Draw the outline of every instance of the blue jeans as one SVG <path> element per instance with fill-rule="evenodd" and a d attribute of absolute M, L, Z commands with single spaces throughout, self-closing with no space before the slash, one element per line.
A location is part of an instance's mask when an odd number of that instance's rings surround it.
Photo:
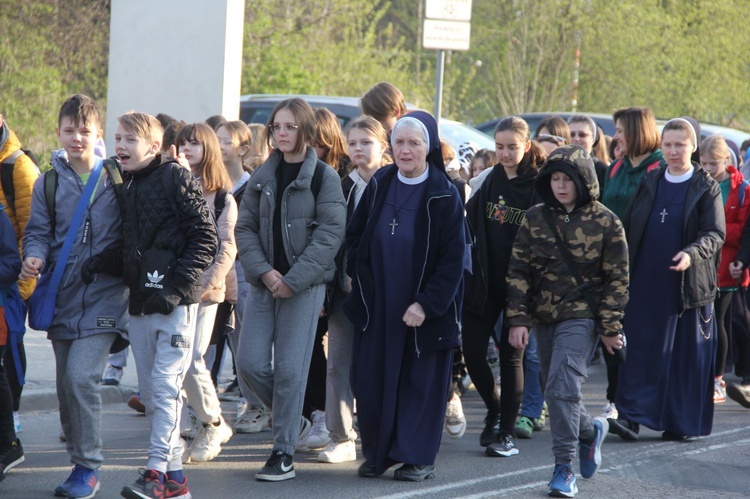
<path fill-rule="evenodd" d="M 539 377 L 540 371 L 539 358 L 537 354 L 537 341 L 535 331 L 532 329 L 529 336 L 528 343 L 525 350 L 524 363 L 524 389 L 522 403 L 521 415 L 533 419 L 541 418 L 544 400 Z"/>

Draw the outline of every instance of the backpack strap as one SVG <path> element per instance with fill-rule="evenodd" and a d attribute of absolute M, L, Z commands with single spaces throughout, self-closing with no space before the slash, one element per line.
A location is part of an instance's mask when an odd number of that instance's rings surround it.
<path fill-rule="evenodd" d="M 215 218 L 217 223 L 225 207 L 228 193 L 227 191 L 222 189 L 222 190 L 217 191 L 214 200 L 214 206 Z"/>
<path fill-rule="evenodd" d="M 617 171 L 620 167 L 622 163 L 622 158 L 618 158 L 611 166 L 609 172 L 609 179 L 611 180 L 615 175 Z"/>
<path fill-rule="evenodd" d="M 321 188 L 323 180 L 323 175 L 326 168 L 330 168 L 330 166 L 326 164 L 319 160 L 316 164 L 315 170 L 312 178 L 310 187 L 313 194 L 315 200 L 316 200 Z"/>
<path fill-rule="evenodd" d="M 750 184 L 747 180 L 743 180 L 740 185 L 739 188 L 738 192 L 739 204 L 738 208 L 740 208 L 741 209 L 744 203 L 745 193 L 745 191 Z"/>
<path fill-rule="evenodd" d="M 59 180 L 57 171 L 52 168 L 44 173 L 44 194 L 48 212 L 50 218 L 53 222 L 54 227 L 56 201 L 55 196 Z"/>
<path fill-rule="evenodd" d="M 116 196 L 121 209 L 124 209 L 124 200 L 122 196 L 122 192 L 123 180 L 120 165 L 116 158 L 104 159 L 103 167 L 111 179 Z"/>
<path fill-rule="evenodd" d="M 25 153 L 20 149 L 18 149 L 5 159 L 0 166 L 0 179 L 2 190 L 5 196 L 7 205 L 15 214 L 15 188 L 13 180 L 14 168 L 16 160 Z"/>

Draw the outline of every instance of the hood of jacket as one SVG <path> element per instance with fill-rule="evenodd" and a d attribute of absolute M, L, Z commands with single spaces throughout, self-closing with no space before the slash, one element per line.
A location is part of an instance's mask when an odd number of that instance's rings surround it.
<path fill-rule="evenodd" d="M 565 145 L 554 150 L 548 157 L 536 178 L 535 185 L 537 192 L 544 203 L 563 210 L 562 204 L 557 200 L 552 191 L 550 183 L 552 173 L 561 172 L 568 176 L 574 183 L 576 187 L 576 209 L 586 205 L 599 197 L 599 185 L 593 159 L 584 149 L 577 145 Z"/>

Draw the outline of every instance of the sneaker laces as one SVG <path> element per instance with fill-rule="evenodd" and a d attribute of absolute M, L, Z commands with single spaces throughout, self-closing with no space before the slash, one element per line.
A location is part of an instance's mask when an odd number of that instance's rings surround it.
<path fill-rule="evenodd" d="M 318 411 L 314 411 L 312 415 L 312 427 L 309 433 L 308 432 L 308 437 L 312 435 L 327 435 L 328 431 L 326 427 L 325 418 L 325 413 Z"/>
<path fill-rule="evenodd" d="M 450 419 L 457 420 L 461 418 L 459 403 L 455 394 L 448 403 L 446 413 L 446 419 Z"/>
<path fill-rule="evenodd" d="M 564 483 L 569 484 L 571 480 L 574 476 L 570 467 L 566 465 L 559 465 L 555 470 L 552 481 L 554 482 L 559 476 Z"/>

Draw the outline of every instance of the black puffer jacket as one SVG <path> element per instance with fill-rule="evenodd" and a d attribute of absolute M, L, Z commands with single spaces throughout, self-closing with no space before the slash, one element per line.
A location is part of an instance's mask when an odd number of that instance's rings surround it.
<path fill-rule="evenodd" d="M 217 247 L 216 231 L 199 184 L 192 177 L 190 171 L 182 167 L 166 156 L 161 154 L 145 168 L 132 172 L 126 172 L 122 192 L 124 209 L 123 218 L 124 244 L 123 253 L 123 277 L 130 290 L 130 315 L 148 314 L 143 305 L 151 295 L 157 292 L 165 296 L 178 295 L 180 305 L 200 302 L 202 273 L 212 263 Z M 173 276 L 163 289 L 143 291 L 140 286 L 141 255 L 151 247 L 171 251 L 178 260 Z"/>
<path fill-rule="evenodd" d="M 691 266 L 682 274 L 681 285 L 681 310 L 695 308 L 713 302 L 718 294 L 717 271 L 721 248 L 725 239 L 726 231 L 723 202 L 719 185 L 699 166 L 695 166 L 685 202 L 683 251 L 691 257 Z M 659 181 L 665 174 L 668 168 L 663 166 L 650 172 L 644 177 L 630 202 L 627 212 L 622 221 L 626 231 L 630 257 L 630 262 L 636 262 L 636 257 L 639 251 L 649 251 L 640 245 L 654 202 Z"/>

